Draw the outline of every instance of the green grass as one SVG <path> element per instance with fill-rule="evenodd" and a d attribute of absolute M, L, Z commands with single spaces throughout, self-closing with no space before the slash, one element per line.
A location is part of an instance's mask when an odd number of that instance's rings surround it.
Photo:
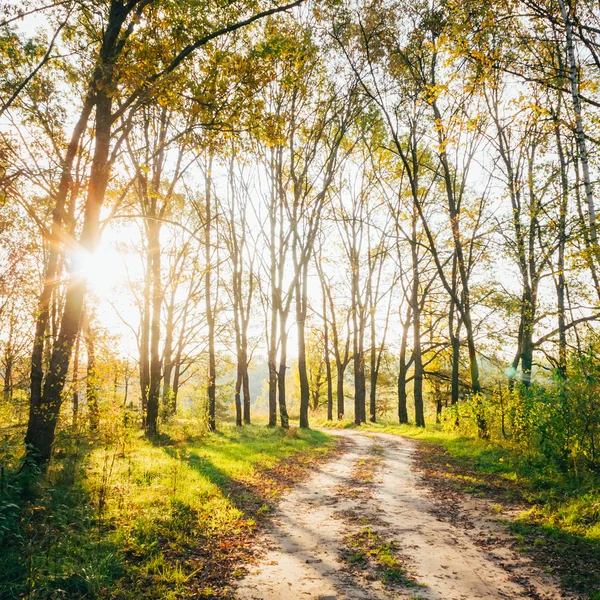
<path fill-rule="evenodd" d="M 195 438 L 184 435 L 180 426 L 150 442 L 136 433 L 110 444 L 79 442 L 79 461 L 74 460 L 72 451 L 62 453 L 28 502 L 25 489 L 7 490 L 0 500 L 0 598 L 71 598 L 106 597 L 133 598 L 217 597 L 254 529 L 256 517 L 269 510 L 269 501 L 281 493 L 286 477 L 295 475 L 305 462 L 326 454 L 334 443 L 330 436 L 317 431 L 285 430 L 255 426 L 240 428 L 225 426 L 217 433 Z"/>
<path fill-rule="evenodd" d="M 343 554 L 347 562 L 352 566 L 363 569 L 370 567 L 374 569 L 378 576 L 384 584 L 413 588 L 419 586 L 414 577 L 405 568 L 394 542 L 388 542 L 368 527 L 359 532 L 346 537 L 346 547 Z"/>

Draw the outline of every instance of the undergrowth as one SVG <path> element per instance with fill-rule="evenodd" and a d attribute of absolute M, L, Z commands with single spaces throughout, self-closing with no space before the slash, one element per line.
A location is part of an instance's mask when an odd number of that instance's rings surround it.
<path fill-rule="evenodd" d="M 245 552 L 257 518 L 270 510 L 269 502 L 283 491 L 285 477 L 297 475 L 297 469 L 328 452 L 333 443 L 328 435 L 319 432 L 248 426 L 243 428 L 223 427 L 220 432 L 191 438 L 181 427 L 173 428 L 150 442 L 138 433 L 129 433 L 107 444 L 100 440 L 63 436 L 46 476 L 28 470 L 28 481 L 21 475 L 5 473 L 0 501 L 0 598 L 142 598 L 218 597 L 223 594 L 223 585 L 234 573 L 241 552 Z M 3 464 L 16 465 L 16 457 L 3 456 Z"/>

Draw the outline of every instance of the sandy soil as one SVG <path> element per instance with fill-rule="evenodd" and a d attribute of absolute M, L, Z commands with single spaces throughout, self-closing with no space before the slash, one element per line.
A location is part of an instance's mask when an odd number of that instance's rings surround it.
<path fill-rule="evenodd" d="M 238 584 L 236 593 L 239 600 L 313 599 L 328 600 L 389 599 L 464 600 L 522 598 L 549 600 L 565 598 L 551 577 L 535 569 L 524 557 L 510 549 L 504 528 L 498 523 L 491 507 L 481 500 L 467 498 L 460 508 L 461 518 L 451 513 L 446 519 L 440 503 L 425 486 L 413 463 L 414 442 L 395 436 L 344 430 L 330 432 L 345 438 L 348 450 L 336 459 L 323 465 L 309 480 L 293 489 L 280 503 L 274 515 L 271 528 L 261 537 L 262 556 Z M 352 568 L 343 557 L 349 535 L 367 528 L 398 548 L 407 571 L 418 583 L 418 587 L 385 584 L 370 571 Z M 357 479 L 357 469 L 367 469 L 375 464 L 375 471 L 370 478 Z"/>

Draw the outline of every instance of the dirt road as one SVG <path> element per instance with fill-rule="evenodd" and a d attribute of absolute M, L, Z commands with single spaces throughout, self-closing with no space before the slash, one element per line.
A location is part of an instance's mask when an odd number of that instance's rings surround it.
<path fill-rule="evenodd" d="M 262 536 L 263 556 L 237 584 L 238 600 L 349 599 L 368 599 L 491 600 L 512 598 L 557 599 L 566 597 L 549 576 L 535 569 L 522 555 L 503 543 L 504 529 L 496 520 L 490 507 L 476 500 L 466 500 L 462 510 L 469 515 L 468 526 L 460 519 L 444 518 L 439 502 L 422 483 L 421 475 L 414 470 L 414 442 L 396 436 L 344 430 L 330 432 L 343 437 L 346 450 L 336 459 L 323 465 L 311 478 L 291 491 L 280 503 L 274 515 L 271 529 Z M 497 542 L 493 546 L 484 542 L 491 537 Z"/>

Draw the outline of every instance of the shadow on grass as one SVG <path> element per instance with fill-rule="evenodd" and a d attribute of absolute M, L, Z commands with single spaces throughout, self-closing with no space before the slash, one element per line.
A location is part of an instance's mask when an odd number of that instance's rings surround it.
<path fill-rule="evenodd" d="M 192 451 L 177 454 L 176 448 L 164 446 L 163 450 L 173 459 L 179 458 L 195 471 L 217 486 L 225 498 L 236 508 L 246 515 L 254 518 L 272 507 L 264 495 L 260 493 L 258 486 L 253 486 L 232 477 L 223 470 L 215 465 L 213 461 Z"/>
<path fill-rule="evenodd" d="M 519 520 L 509 524 L 510 529 L 515 538 L 515 543 L 519 550 L 527 553 L 535 563 L 546 571 L 554 574 L 559 577 L 564 588 L 578 594 L 583 594 L 592 600 L 600 600 L 600 542 L 561 530 L 551 525 L 524 520 Z"/>
<path fill-rule="evenodd" d="M 338 445 L 338 441 L 319 431 L 309 430 L 299 434 L 297 430 L 285 430 L 278 428 L 260 428 L 258 438 L 255 429 L 226 431 L 220 434 L 229 442 L 224 445 L 212 446 L 206 443 L 206 450 L 213 452 L 220 458 L 235 465 L 236 473 L 232 475 L 216 464 L 212 457 L 199 454 L 204 449 L 202 444 L 197 448 L 192 447 L 181 451 L 173 444 L 157 443 L 169 457 L 181 460 L 220 489 L 223 496 L 236 508 L 248 516 L 255 518 L 270 510 L 274 501 L 283 491 L 301 480 L 308 471 L 307 467 Z M 326 449 L 323 453 L 309 451 L 318 448 Z M 286 449 L 282 451 L 282 444 L 286 444 Z"/>

